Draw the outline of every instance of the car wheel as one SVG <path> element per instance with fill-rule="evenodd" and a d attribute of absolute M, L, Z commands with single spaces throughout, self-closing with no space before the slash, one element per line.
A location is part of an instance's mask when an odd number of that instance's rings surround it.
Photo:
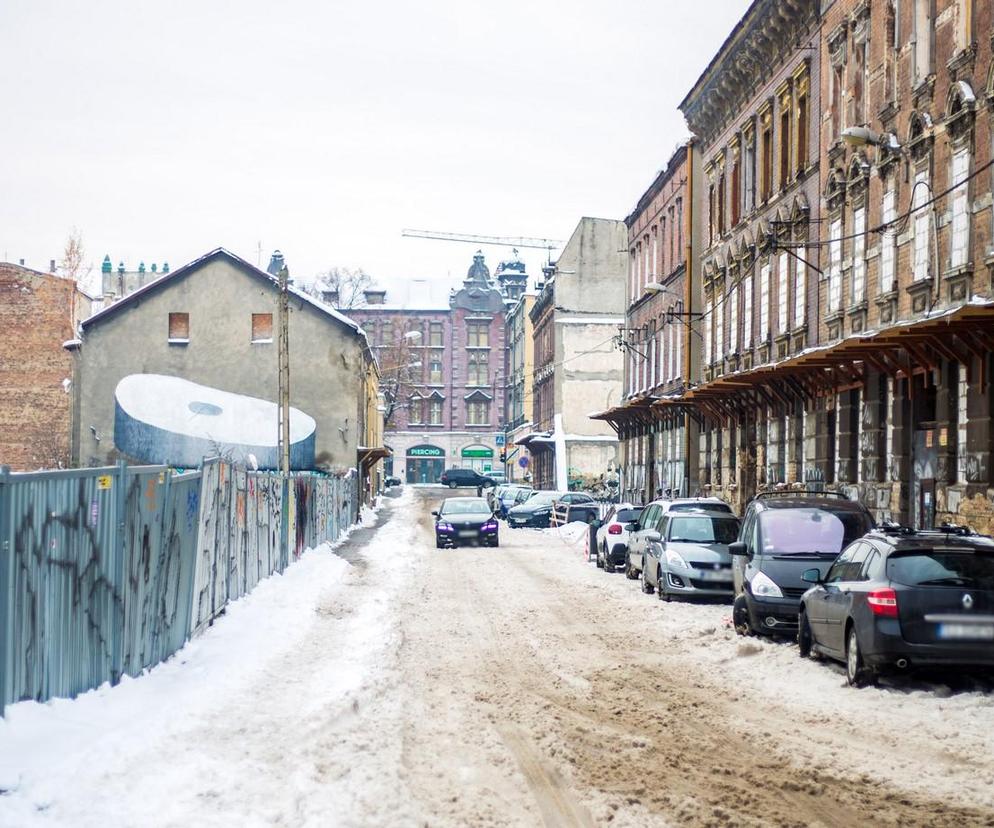
<path fill-rule="evenodd" d="M 638 578 L 638 574 L 632 566 L 630 560 L 631 559 L 626 559 L 626 569 L 625 573 L 628 580 L 634 580 Z"/>
<path fill-rule="evenodd" d="M 436 548 L 441 549 L 444 545 L 441 540 L 437 537 L 436 538 Z"/>
<path fill-rule="evenodd" d="M 671 596 L 665 588 L 664 590 L 664 577 L 660 568 L 657 571 L 657 587 L 656 587 L 659 600 L 663 602 L 671 602 Z"/>
<path fill-rule="evenodd" d="M 597 568 L 603 569 L 607 568 L 605 567 L 606 562 L 602 555 L 600 546 L 598 547 L 595 554 L 595 563 Z"/>
<path fill-rule="evenodd" d="M 746 597 L 743 593 L 735 598 L 733 605 L 733 613 L 732 618 L 733 622 L 733 626 L 737 634 L 747 636 L 752 634 L 752 630 L 750 625 Z"/>
<path fill-rule="evenodd" d="M 849 628 L 846 649 L 846 664 L 847 680 L 850 686 L 862 687 L 874 681 L 874 671 L 865 665 L 858 643 L 855 626 Z"/>
<path fill-rule="evenodd" d="M 806 612 L 802 611 L 799 615 L 799 624 L 797 641 L 801 658 L 810 658 L 812 655 L 812 634 L 809 621 Z"/>
<path fill-rule="evenodd" d="M 648 594 L 653 594 L 654 590 L 653 586 L 648 581 L 646 575 L 646 568 L 644 560 L 641 572 L 641 588 L 643 593 Z"/>
<path fill-rule="evenodd" d="M 454 489 L 457 488 L 457 484 L 455 481 L 451 481 L 447 484 L 450 489 Z"/>

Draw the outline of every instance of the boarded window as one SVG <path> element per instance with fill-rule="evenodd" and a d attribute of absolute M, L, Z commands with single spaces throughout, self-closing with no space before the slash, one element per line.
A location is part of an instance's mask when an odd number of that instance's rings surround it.
<path fill-rule="evenodd" d="M 252 342 L 272 342 L 273 334 L 273 322 L 271 313 L 265 313 L 261 314 L 251 314 L 252 330 Z"/>
<path fill-rule="evenodd" d="M 168 337 L 169 341 L 182 342 L 189 342 L 189 314 L 185 313 L 173 312 L 168 314 Z"/>

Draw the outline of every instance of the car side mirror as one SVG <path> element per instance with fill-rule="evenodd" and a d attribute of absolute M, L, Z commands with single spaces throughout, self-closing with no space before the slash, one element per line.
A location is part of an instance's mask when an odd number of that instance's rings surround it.
<path fill-rule="evenodd" d="M 439 512 L 437 510 L 431 512 L 431 515 L 437 517 L 439 516 Z"/>
<path fill-rule="evenodd" d="M 822 584 L 824 581 L 818 568 L 812 568 L 804 571 L 801 576 L 802 581 L 813 584 Z"/>
<path fill-rule="evenodd" d="M 729 554 L 735 556 L 744 556 L 750 558 L 752 557 L 746 544 L 740 541 L 737 541 L 729 544 L 728 548 Z"/>
<path fill-rule="evenodd" d="M 653 530 L 645 533 L 644 538 L 647 542 L 661 542 L 661 534 L 657 531 Z"/>

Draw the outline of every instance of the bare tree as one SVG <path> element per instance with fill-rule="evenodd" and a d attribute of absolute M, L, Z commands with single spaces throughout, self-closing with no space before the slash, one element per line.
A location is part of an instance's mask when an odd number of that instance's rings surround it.
<path fill-rule="evenodd" d="M 59 265 L 61 273 L 64 277 L 77 282 L 84 280 L 89 276 L 91 267 L 85 264 L 85 250 L 81 231 L 73 226 L 65 243 L 61 261 Z"/>
<path fill-rule="evenodd" d="M 337 295 L 337 299 L 333 303 L 337 309 L 346 310 L 360 307 L 365 303 L 364 291 L 374 286 L 372 277 L 361 268 L 352 269 L 341 267 L 334 267 L 325 273 L 318 276 L 314 284 L 307 291 L 319 297 L 329 293 Z"/>
<path fill-rule="evenodd" d="M 378 348 L 377 355 L 381 373 L 379 386 L 385 400 L 384 429 L 389 430 L 397 410 L 411 406 L 413 393 L 422 383 L 423 370 L 419 348 L 413 347 L 417 341 L 402 336 L 395 344 Z"/>

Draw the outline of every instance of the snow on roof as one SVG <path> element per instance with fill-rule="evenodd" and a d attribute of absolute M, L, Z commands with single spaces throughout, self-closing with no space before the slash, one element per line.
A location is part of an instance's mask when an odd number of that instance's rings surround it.
<path fill-rule="evenodd" d="M 362 304 L 356 310 L 422 310 L 445 311 L 450 310 L 449 298 L 452 290 L 457 289 L 457 285 L 447 279 L 406 279 L 387 282 L 373 290 L 385 291 L 385 301 L 381 304 Z"/>
<path fill-rule="evenodd" d="M 159 289 L 167 283 L 199 269 L 212 259 L 226 257 L 239 267 L 257 278 L 265 280 L 278 289 L 279 279 L 222 247 L 218 247 L 203 256 L 144 285 L 125 297 L 95 313 L 81 323 L 84 329 L 112 315 L 138 300 L 147 294 Z M 354 321 L 325 303 L 291 285 L 289 289 L 290 294 L 347 327 L 365 339 L 365 331 Z"/>

